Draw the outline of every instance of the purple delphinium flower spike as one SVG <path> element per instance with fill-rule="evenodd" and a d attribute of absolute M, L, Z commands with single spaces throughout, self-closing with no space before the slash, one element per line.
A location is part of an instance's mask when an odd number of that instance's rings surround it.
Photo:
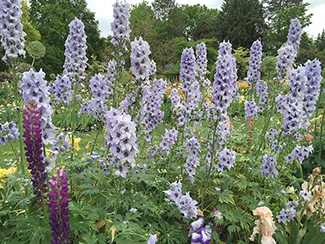
<path fill-rule="evenodd" d="M 297 18 L 293 19 L 292 18 L 291 23 L 289 28 L 289 32 L 287 38 L 287 42 L 288 44 L 293 46 L 295 50 L 295 56 L 297 53 L 297 48 L 300 43 L 301 38 L 302 34 L 302 26 L 300 22 Z"/>
<path fill-rule="evenodd" d="M 197 74 L 199 78 L 200 81 L 204 81 L 205 76 L 207 71 L 207 53 L 206 46 L 204 42 L 197 44 L 196 49 L 196 60 Z"/>
<path fill-rule="evenodd" d="M 69 198 L 68 191 L 69 189 L 67 179 L 66 171 L 62 169 L 57 168 L 57 174 L 53 174 L 52 180 L 49 180 L 49 184 L 52 190 L 48 194 L 49 198 L 49 202 L 48 207 L 49 205 L 50 218 L 49 216 L 50 221 L 50 225 L 52 230 L 53 244 L 62 244 L 69 243 L 70 232 L 69 215 Z"/>
<path fill-rule="evenodd" d="M 2 59 L 5 62 L 12 59 L 15 59 L 22 56 L 25 57 L 24 43 L 25 41 L 24 37 L 26 34 L 23 30 L 23 26 L 21 23 L 22 12 L 21 8 L 21 4 L 19 0 L 5 1 L 7 0 L 0 0 L 0 34 L 2 36 L 1 40 L 1 44 L 5 51 L 5 54 Z"/>
<path fill-rule="evenodd" d="M 322 72 L 320 60 L 319 62 L 317 59 L 312 60 L 312 61 L 308 60 L 305 64 L 305 74 L 307 79 L 306 84 L 306 88 L 303 100 L 304 108 L 308 116 L 312 116 L 316 108 L 316 104 L 319 96 L 320 91 L 320 87 L 322 79 L 321 72 Z"/>
<path fill-rule="evenodd" d="M 127 161 L 133 169 L 135 166 L 135 157 L 138 153 L 137 138 L 135 133 L 136 129 L 135 123 L 131 121 L 131 116 L 120 112 L 115 109 L 113 109 L 105 113 L 106 125 L 107 132 L 106 137 L 107 144 L 110 148 L 110 151 L 114 158 L 118 159 L 118 169 L 115 173 L 117 176 L 127 177 L 128 167 L 124 165 Z"/>
<path fill-rule="evenodd" d="M 275 156 L 269 155 L 264 155 L 263 158 L 263 165 L 261 167 L 262 173 L 264 174 L 265 178 L 276 177 L 277 177 L 278 173 L 278 172 L 275 166 L 276 160 L 277 160 Z"/>
<path fill-rule="evenodd" d="M 245 120 L 247 120 L 252 117 L 258 117 L 258 113 L 257 115 L 258 109 L 256 105 L 255 101 L 246 101 L 245 106 Z"/>
<path fill-rule="evenodd" d="M 162 136 L 162 140 L 160 143 L 159 148 L 162 152 L 162 154 L 164 154 L 168 155 L 172 152 L 169 150 L 171 150 L 177 139 L 178 131 L 174 128 L 170 130 L 167 130 L 166 128 L 166 133 Z"/>
<path fill-rule="evenodd" d="M 84 25 L 82 21 L 76 18 L 69 24 L 70 31 L 65 43 L 65 62 L 63 66 L 64 69 L 63 74 L 69 76 L 73 80 L 77 82 L 84 78 L 83 75 L 87 66 L 86 63 L 88 59 L 86 56 L 86 48 L 87 50 L 86 39 L 87 37 L 84 30 Z"/>
<path fill-rule="evenodd" d="M 185 168 L 183 172 L 183 173 L 188 175 L 191 182 L 192 183 L 194 182 L 195 170 L 200 164 L 199 151 L 200 153 L 201 148 L 200 144 L 196 137 L 192 137 L 191 139 L 187 139 L 187 150 L 188 156 L 185 164 Z"/>
<path fill-rule="evenodd" d="M 296 159 L 298 159 L 300 163 L 301 165 L 303 161 L 303 160 L 309 156 L 309 155 L 313 150 L 314 149 L 312 145 L 311 145 L 307 147 L 299 146 L 300 145 L 296 146 L 290 154 L 285 158 L 287 163 L 288 163 Z"/>
<path fill-rule="evenodd" d="M 184 216 L 186 218 L 190 218 L 197 217 L 197 201 L 193 200 L 190 196 L 189 192 L 186 193 L 186 195 L 182 195 L 182 183 L 180 182 L 175 182 L 171 184 L 171 189 L 169 190 L 164 191 L 165 195 L 169 196 L 171 200 L 173 200 L 176 204 L 180 211 Z"/>
<path fill-rule="evenodd" d="M 40 207 L 43 201 L 45 192 L 47 191 L 47 187 L 46 180 L 47 176 L 43 159 L 42 140 L 41 117 L 41 111 L 37 108 L 35 100 L 29 100 L 25 107 L 23 119 L 24 119 L 24 124 L 23 126 L 25 130 L 23 136 L 25 140 L 26 159 L 29 163 L 28 169 L 31 170 L 31 178 L 34 190 L 35 198 L 38 207 Z"/>
<path fill-rule="evenodd" d="M 250 53 L 249 64 L 249 69 L 247 73 L 247 80 L 249 85 L 251 85 L 251 89 L 259 84 L 260 80 L 260 68 L 262 56 L 262 46 L 261 41 L 257 40 L 255 41 L 254 41 L 251 47 Z"/>
<path fill-rule="evenodd" d="M 220 116 L 215 119 L 219 120 L 227 117 L 227 109 L 233 100 L 236 89 L 237 72 L 236 71 L 236 63 L 235 58 L 233 58 L 231 54 L 232 50 L 232 45 L 228 42 L 222 42 L 219 47 L 218 58 L 216 65 L 216 70 L 215 79 L 213 85 L 212 99 L 211 99 L 214 104 L 219 115 Z"/>
<path fill-rule="evenodd" d="M 63 101 L 63 103 L 69 104 L 71 100 L 72 95 L 71 82 L 68 76 L 66 75 L 60 76 L 62 75 L 57 75 L 55 81 L 55 82 L 50 84 L 50 89 L 51 87 L 55 100 L 54 98 L 55 103 L 60 103 L 60 101 Z"/>
<path fill-rule="evenodd" d="M 0 124 L 0 145 L 5 145 L 8 141 L 12 141 L 17 138 L 18 138 L 20 134 L 16 126 L 16 123 L 12 121 L 10 122 L 5 122 L 4 124 Z"/>
<path fill-rule="evenodd" d="M 219 158 L 219 162 L 214 166 L 217 168 L 218 172 L 223 172 L 224 168 L 226 168 L 229 170 L 232 168 L 236 158 L 236 153 L 235 151 L 231 151 L 226 148 L 224 150 L 220 152 Z"/>
<path fill-rule="evenodd" d="M 111 24 L 111 29 L 113 33 L 113 37 L 111 41 L 111 43 L 115 46 L 122 44 L 123 47 L 126 48 L 125 42 L 129 40 L 131 31 L 129 26 L 130 24 L 130 20 L 129 22 L 130 15 L 129 10 L 130 12 L 130 5 L 124 1 L 124 5 L 123 3 L 116 0 L 116 1 L 113 5 L 113 13 L 114 20 Z M 121 55 L 120 53 L 117 55 Z"/>
<path fill-rule="evenodd" d="M 192 48 L 187 48 L 183 50 L 181 58 L 180 76 L 180 80 L 182 84 L 181 89 L 182 87 L 182 90 L 185 94 L 186 96 L 188 93 L 190 85 L 191 86 L 195 79 L 195 68 L 196 64 L 194 52 Z"/>
<path fill-rule="evenodd" d="M 136 37 L 135 39 L 131 44 L 132 49 L 131 50 L 131 67 L 130 69 L 135 77 L 135 82 L 139 82 L 142 80 L 144 80 L 149 77 L 150 73 L 151 61 L 149 58 L 150 53 L 151 53 L 149 44 L 140 37 L 138 41 Z"/>

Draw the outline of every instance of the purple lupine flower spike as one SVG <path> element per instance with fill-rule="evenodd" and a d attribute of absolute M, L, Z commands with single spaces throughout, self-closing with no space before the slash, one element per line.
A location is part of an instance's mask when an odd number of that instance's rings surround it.
<path fill-rule="evenodd" d="M 57 168 L 57 174 L 53 174 L 53 176 L 49 183 L 52 190 L 48 193 L 49 199 L 49 205 L 48 203 L 50 215 L 49 220 L 50 218 L 50 224 L 52 231 L 52 235 L 53 239 L 51 243 L 54 244 L 62 244 L 69 243 L 70 232 L 69 215 L 69 198 L 68 191 L 69 189 L 67 179 L 66 171 L 62 169 Z"/>
<path fill-rule="evenodd" d="M 19 0 L 14 0 L 10 1 L 0 0 L 0 34 L 2 36 L 1 40 L 1 44 L 5 51 L 5 54 L 2 59 L 5 63 L 6 62 L 11 59 L 15 59 L 21 56 L 25 57 L 24 43 L 25 41 L 24 37 L 26 34 L 23 30 L 23 26 L 21 23 L 22 12 L 21 8 L 21 4 Z"/>
<path fill-rule="evenodd" d="M 26 148 L 25 146 L 27 160 L 29 163 L 28 169 L 31 170 L 31 178 L 34 190 L 35 198 L 38 207 L 41 207 L 44 197 L 44 195 L 47 190 L 47 186 L 46 182 L 47 174 L 45 169 L 45 165 L 43 161 L 42 139 L 41 118 L 41 111 L 37 107 L 35 100 L 29 100 L 25 107 L 24 114 L 24 124 L 23 126 L 25 130 L 23 136 L 25 139 L 24 144 L 25 142 Z"/>
<path fill-rule="evenodd" d="M 84 25 L 82 21 L 76 18 L 69 24 L 70 31 L 65 43 L 65 62 L 63 66 L 64 69 L 63 74 L 68 76 L 75 81 L 79 82 L 79 80 L 84 78 L 83 75 L 87 66 L 86 63 L 88 59 L 86 56 L 86 51 L 87 47 L 86 42 L 87 37 L 84 30 Z"/>

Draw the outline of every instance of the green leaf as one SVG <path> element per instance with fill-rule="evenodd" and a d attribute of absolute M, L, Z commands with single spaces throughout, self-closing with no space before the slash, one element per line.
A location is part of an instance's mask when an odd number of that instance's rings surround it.
<path fill-rule="evenodd" d="M 89 232 L 87 234 L 83 236 L 83 240 L 86 241 L 81 243 L 90 244 L 97 244 L 98 240 L 96 236 L 96 235 L 93 234 Z"/>
<path fill-rule="evenodd" d="M 233 197 L 233 192 L 229 190 L 224 190 L 226 191 L 221 192 L 221 194 L 219 194 L 219 201 L 222 203 L 231 203 L 232 205 L 236 205 L 235 204 Z"/>
<path fill-rule="evenodd" d="M 235 232 L 239 232 L 240 231 L 240 227 L 237 225 L 233 224 L 229 226 L 227 227 L 229 228 L 227 228 L 230 234 Z"/>

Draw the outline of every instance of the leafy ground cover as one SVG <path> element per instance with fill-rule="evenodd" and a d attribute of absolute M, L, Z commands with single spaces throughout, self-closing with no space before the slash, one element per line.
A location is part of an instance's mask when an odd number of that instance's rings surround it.
<path fill-rule="evenodd" d="M 168 81 L 155 76 L 155 64 L 150 58 L 150 46 L 141 37 L 129 42 L 128 5 L 116 2 L 114 13 L 113 32 L 114 57 L 104 69 L 105 74 L 86 72 L 86 42 L 83 23 L 77 18 L 69 24 L 70 34 L 67 40 L 63 74 L 48 82 L 43 71 L 31 69 L 20 74 L 16 68 L 23 53 L 21 49 L 15 57 L 9 50 L 5 55 L 10 74 L 1 75 L 0 155 L 3 159 L 0 164 L 0 236 L 3 243 L 215 243 L 323 243 L 325 239 L 324 197 L 325 193 L 323 178 L 324 165 L 323 138 L 323 88 L 320 62 L 316 59 L 299 66 L 294 63 L 301 35 L 301 25 L 298 19 L 292 19 L 287 43 L 279 50 L 275 66 L 261 79 L 262 46 L 259 39 L 252 44 L 247 79 L 238 82 L 236 63 L 230 42 L 220 42 L 213 82 L 206 78 L 207 70 L 206 48 L 203 42 L 192 48 L 184 49 L 181 56 L 180 77 Z M 125 62 L 126 57 L 130 57 L 130 65 Z"/>

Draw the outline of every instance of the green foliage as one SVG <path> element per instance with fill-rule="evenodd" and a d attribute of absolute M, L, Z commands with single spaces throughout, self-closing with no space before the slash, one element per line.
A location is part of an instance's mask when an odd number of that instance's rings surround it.
<path fill-rule="evenodd" d="M 319 50 L 312 47 L 310 49 L 306 49 L 302 48 L 300 49 L 297 55 L 296 62 L 299 64 L 303 64 L 308 60 L 312 60 L 316 58 L 321 62 L 322 69 L 323 67 L 324 69 L 325 59 L 325 51 L 324 49 L 321 53 Z"/>
<path fill-rule="evenodd" d="M 233 57 L 236 58 L 236 62 L 237 74 L 239 80 L 243 80 L 246 76 L 247 78 L 247 72 L 249 68 L 249 60 L 248 53 L 249 55 L 249 50 L 242 47 L 238 47 L 240 48 L 234 50 Z"/>
<path fill-rule="evenodd" d="M 231 41 L 233 49 L 235 49 L 239 47 L 250 48 L 251 44 L 256 40 L 261 37 L 261 32 L 264 31 L 266 26 L 265 23 L 262 4 L 257 0 L 225 0 L 221 6 L 221 10 L 218 16 L 218 28 L 217 39 L 222 40 Z"/>
<path fill-rule="evenodd" d="M 260 69 L 263 75 L 267 77 L 267 80 L 272 80 L 275 76 L 276 78 L 277 73 L 276 66 L 277 62 L 277 58 L 272 56 L 267 56 L 263 58 L 262 61 Z"/>
<path fill-rule="evenodd" d="M 325 29 L 323 29 L 322 32 L 323 33 L 319 33 L 315 42 L 315 45 L 317 49 L 321 52 L 325 49 Z"/>
<path fill-rule="evenodd" d="M 22 15 L 21 22 L 23 26 L 23 30 L 26 34 L 25 38 L 26 42 L 37 41 L 38 41 L 41 39 L 41 35 L 39 31 L 30 23 L 29 8 L 26 0 L 22 0 L 21 2 L 22 6 L 22 10 L 23 14 Z"/>

